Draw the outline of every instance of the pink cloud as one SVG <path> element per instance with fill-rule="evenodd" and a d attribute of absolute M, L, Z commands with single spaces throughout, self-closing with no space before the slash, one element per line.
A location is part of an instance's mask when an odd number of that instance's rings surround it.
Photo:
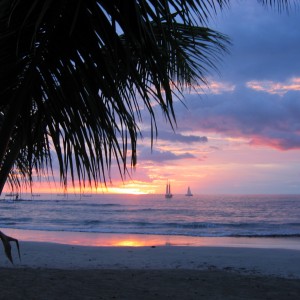
<path fill-rule="evenodd" d="M 295 134 L 291 133 L 280 136 L 269 136 L 265 134 L 266 135 L 256 136 L 252 137 L 250 143 L 248 144 L 255 146 L 266 146 L 279 150 L 283 150 L 281 151 L 300 149 L 300 135 L 296 133 Z"/>
<path fill-rule="evenodd" d="M 232 93 L 225 93 L 221 95 L 208 95 L 205 99 L 200 99 L 195 96 L 189 96 L 189 110 L 184 112 L 180 112 L 178 120 L 180 126 L 182 125 L 186 131 L 199 133 L 209 137 L 210 134 L 218 134 L 226 138 L 240 138 L 244 139 L 244 143 L 249 143 L 254 146 L 267 146 L 279 150 L 283 150 L 300 149 L 300 94 L 297 89 L 297 81 L 300 87 L 300 78 L 293 80 L 289 87 L 294 90 L 279 96 L 278 93 L 257 93 L 257 89 L 241 89 L 236 90 Z"/>
<path fill-rule="evenodd" d="M 284 82 L 275 82 L 270 80 L 258 81 L 250 81 L 246 83 L 247 87 L 257 91 L 260 91 L 265 92 L 271 94 L 276 94 L 282 96 L 288 92 L 291 91 L 300 91 L 300 78 L 292 78 Z"/>
<path fill-rule="evenodd" d="M 212 80 L 209 80 L 209 87 L 202 85 L 193 86 L 193 88 L 190 92 L 190 94 L 207 94 L 205 95 L 212 94 L 220 94 L 229 92 L 233 92 L 235 89 L 235 85 L 229 82 L 223 82 L 214 80 L 210 79 Z"/>

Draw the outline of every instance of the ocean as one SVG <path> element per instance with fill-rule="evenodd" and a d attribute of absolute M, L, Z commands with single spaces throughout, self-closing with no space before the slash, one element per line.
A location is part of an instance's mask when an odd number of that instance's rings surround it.
<path fill-rule="evenodd" d="M 0 228 L 46 231 L 68 232 L 106 233 L 180 236 L 193 237 L 300 237 L 300 195 L 196 195 L 189 197 L 182 195 L 176 195 L 171 199 L 165 199 L 164 195 L 109 195 L 105 194 L 97 195 L 42 195 L 22 197 L 21 201 L 11 201 L 3 198 L 0 202 Z"/>

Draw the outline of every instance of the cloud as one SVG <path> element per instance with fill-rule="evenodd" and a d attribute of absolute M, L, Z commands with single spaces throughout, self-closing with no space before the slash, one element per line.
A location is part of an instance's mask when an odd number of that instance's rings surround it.
<path fill-rule="evenodd" d="M 251 144 L 256 146 L 261 145 L 283 150 L 300 149 L 300 92 L 291 91 L 282 95 L 257 92 L 256 90 L 248 89 L 240 87 L 233 94 L 213 95 L 209 95 L 204 99 L 194 96 L 189 96 L 189 111 L 180 111 L 178 114 L 178 122 L 186 127 L 186 130 L 193 131 L 201 131 L 207 135 L 210 133 L 216 133 L 228 137 L 243 138 Z"/>
<path fill-rule="evenodd" d="M 215 150 L 220 150 L 220 148 L 216 146 L 211 146 L 208 148 Z"/>
<path fill-rule="evenodd" d="M 205 143 L 209 140 L 208 139 L 206 136 L 188 135 L 183 135 L 183 134 L 170 131 L 166 131 L 160 130 L 158 132 L 158 139 L 160 140 L 176 142 L 185 143 Z M 143 131 L 142 134 L 143 137 L 151 138 L 151 133 L 149 132 Z"/>
<path fill-rule="evenodd" d="M 219 66 L 221 75 L 227 81 L 237 83 L 237 81 L 243 82 L 253 80 L 269 80 L 281 82 L 290 77 L 298 77 L 300 74 L 300 62 L 299 55 L 300 43 L 299 18 L 299 10 L 291 8 L 289 13 L 283 12 L 279 13 L 274 9 L 264 7 L 256 1 L 233 1 L 229 9 L 224 11 L 211 26 L 230 37 L 232 44 L 229 48 L 229 55 L 224 56 L 222 65 Z"/>
<path fill-rule="evenodd" d="M 227 82 L 223 82 L 213 81 L 209 83 L 209 92 L 210 90 L 212 94 L 221 94 L 225 92 L 233 92 L 235 89 L 235 85 Z"/>
<path fill-rule="evenodd" d="M 225 82 L 214 80 L 211 78 L 208 79 L 209 85 L 207 86 L 203 85 L 205 86 L 196 85 L 198 86 L 193 86 L 193 88 L 190 92 L 190 94 L 221 94 L 225 92 L 233 92 L 235 89 L 235 85 L 229 82 Z"/>
<path fill-rule="evenodd" d="M 299 77 L 297 78 L 293 78 L 289 79 L 285 82 L 263 81 L 250 81 L 246 83 L 247 87 L 248 87 L 257 91 L 261 91 L 266 92 L 272 94 L 277 94 L 281 96 L 285 94 L 289 91 L 300 91 L 300 79 Z"/>
<path fill-rule="evenodd" d="M 297 133 L 287 133 L 273 132 L 273 134 L 264 134 L 264 136 L 253 136 L 250 142 L 250 144 L 255 146 L 260 145 L 266 145 L 273 148 L 281 150 L 291 150 L 300 149 L 300 136 L 299 132 Z"/>
<path fill-rule="evenodd" d="M 174 102 L 178 127 L 181 132 L 189 132 L 190 136 L 185 138 L 181 136 L 169 135 L 161 131 L 166 128 L 162 122 L 158 122 L 159 134 L 158 138 L 164 140 L 174 140 L 190 143 L 194 142 L 192 137 L 200 134 L 209 138 L 209 146 L 219 146 L 222 150 L 223 145 L 213 141 L 209 136 L 215 133 L 226 138 L 234 138 L 254 146 L 265 146 L 281 150 L 300 149 L 300 51 L 299 12 L 292 9 L 289 14 L 266 8 L 254 1 L 247 1 L 242 4 L 237 1 L 231 3 L 231 7 L 209 25 L 215 29 L 230 36 L 232 44 L 229 55 L 224 56 L 222 64 L 218 65 L 222 77 L 210 77 L 211 90 L 206 90 L 199 86 L 195 86 L 195 93 L 187 94 L 185 100 L 186 108 L 179 102 Z"/>
<path fill-rule="evenodd" d="M 187 152 L 182 154 L 176 154 L 170 151 L 153 150 L 151 151 L 149 147 L 144 147 L 141 151 L 138 156 L 139 160 L 148 161 L 160 162 L 164 162 L 173 160 L 190 159 L 195 158 L 195 156 Z"/>
<path fill-rule="evenodd" d="M 212 92 L 208 92 L 204 95 L 186 95 L 186 104 L 189 110 L 181 108 L 176 104 L 178 126 L 191 134 L 199 132 L 209 138 L 209 146 L 223 146 L 213 141 L 210 136 L 216 134 L 224 138 L 234 138 L 254 146 L 264 146 L 280 150 L 300 149 L 300 48 L 299 13 L 292 9 L 289 14 L 266 8 L 254 1 L 249 1 L 242 4 L 237 1 L 232 3 L 231 7 L 215 20 L 212 27 L 228 35 L 231 39 L 232 44 L 229 55 L 224 56 L 223 61 L 219 68 L 222 79 L 211 78 Z"/>

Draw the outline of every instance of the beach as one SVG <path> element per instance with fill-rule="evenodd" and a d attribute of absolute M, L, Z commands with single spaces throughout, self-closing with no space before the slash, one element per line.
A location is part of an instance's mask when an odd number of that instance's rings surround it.
<path fill-rule="evenodd" d="M 14 265 L 10 264 L 3 254 L 1 260 L 1 290 L 0 299 L 300 299 L 300 250 L 286 249 L 261 247 L 234 247 L 217 245 L 213 246 L 159 246 L 153 245 L 139 247 L 119 246 L 83 246 L 67 244 L 39 242 L 21 241 L 21 261 L 19 261 L 16 249 L 13 244 Z"/>
<path fill-rule="evenodd" d="M 154 299 L 158 300 L 167 299 L 189 300 L 208 299 L 300 299 L 300 196 L 282 195 L 240 196 L 195 196 L 187 202 L 185 196 L 176 196 L 176 201 L 167 201 L 160 195 L 127 196 L 107 195 L 97 195 L 83 200 L 70 196 L 66 199 L 49 199 L 45 196 L 35 199 L 16 202 L 0 202 L 1 215 L 0 222 L 0 230 L 20 241 L 21 253 L 21 262 L 18 257 L 16 246 L 12 244 L 13 266 L 0 250 L 0 299 L 124 299 L 135 300 Z"/>

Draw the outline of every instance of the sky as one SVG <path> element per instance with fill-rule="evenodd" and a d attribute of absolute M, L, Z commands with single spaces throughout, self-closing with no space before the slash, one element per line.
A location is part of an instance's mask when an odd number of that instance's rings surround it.
<path fill-rule="evenodd" d="M 255 1 L 232 1 L 231 6 L 213 19 L 210 24 L 211 27 L 229 36 L 232 44 L 229 48 L 229 53 L 222 57 L 222 62 L 218 63 L 219 72 L 211 72 L 209 77 L 210 89 L 196 88 L 195 92 L 185 94 L 184 105 L 179 101 L 174 104 L 177 118 L 177 127 L 174 132 L 157 111 L 158 137 L 151 150 L 149 127 L 146 117 L 142 126 L 143 139 L 138 143 L 138 162 L 135 170 L 123 183 L 117 172 L 112 171 L 112 184 L 108 184 L 107 188 L 99 189 L 99 193 L 164 193 L 166 182 L 170 181 L 173 194 L 184 194 L 189 186 L 194 194 L 295 194 L 300 193 L 300 33 L 300 11 L 296 9 L 280 13 L 273 9 L 264 7 Z M 49 185 L 37 185 L 33 186 L 38 191 L 48 191 Z M 52 186 L 50 193 L 56 189 Z"/>

